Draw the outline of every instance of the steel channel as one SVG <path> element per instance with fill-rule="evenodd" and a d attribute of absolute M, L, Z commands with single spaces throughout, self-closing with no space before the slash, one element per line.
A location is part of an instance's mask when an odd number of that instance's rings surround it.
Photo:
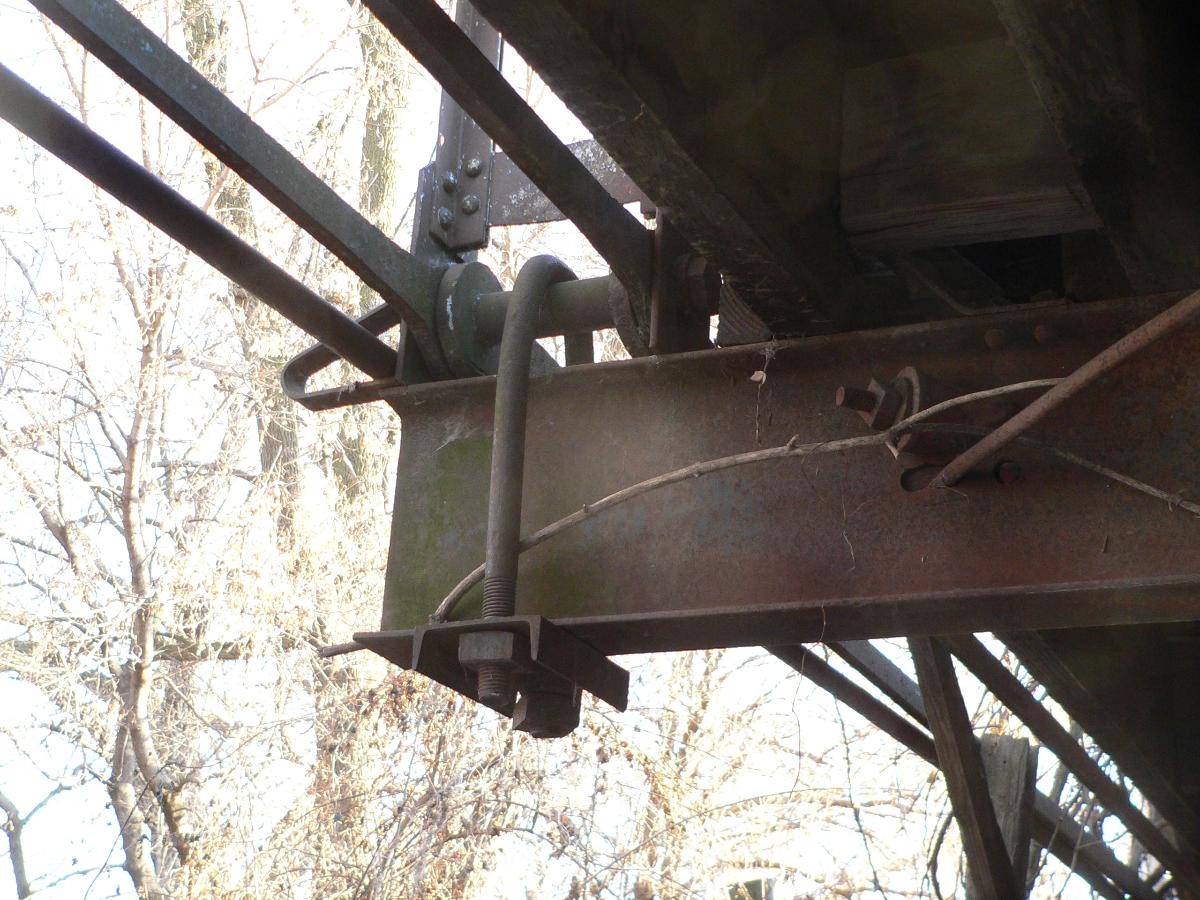
<path fill-rule="evenodd" d="M 291 154 L 143 24 L 114 0 L 30 0 L 31 4 L 68 33 L 339 258 L 386 301 L 398 306 L 433 377 L 449 377 L 433 329 L 433 303 L 444 266 L 432 266 L 401 249 Z"/>
<path fill-rule="evenodd" d="M 573 279 L 574 275 L 563 263 L 553 257 L 541 256 L 527 261 L 517 276 L 505 320 L 496 385 L 493 439 L 487 524 L 485 570 L 482 613 L 484 619 L 510 616 L 514 613 L 518 570 L 530 364 L 538 312 L 551 284 Z M 479 668 L 478 692 L 482 701 L 494 707 L 510 703 L 513 690 L 512 670 L 489 664 Z"/>
<path fill-rule="evenodd" d="M 761 465 L 681 483 L 599 515 L 523 555 L 517 609 L 579 623 L 609 652 L 763 643 L 781 626 L 796 640 L 815 639 L 827 620 L 830 640 L 891 635 L 1189 619 L 1200 616 L 1197 520 L 1161 502 L 1019 445 L 1012 451 L 1025 473 L 1015 486 L 982 479 L 955 491 L 902 491 L 895 460 L 881 447 Z M 1069 372 L 1156 311 L 1157 301 L 1142 300 L 1031 311 L 752 347 L 737 347 L 562 369 L 531 384 L 526 466 L 533 473 L 521 506 L 526 535 L 627 485 L 697 462 L 798 441 L 819 443 L 869 433 L 857 415 L 833 406 L 836 386 L 889 377 L 911 364 L 957 393 Z M 404 423 L 397 500 L 409 513 L 396 520 L 385 600 L 384 629 L 408 629 L 424 621 L 455 583 L 483 561 L 494 380 L 480 379 L 378 392 L 398 404 Z M 1189 333 L 1116 373 L 1109 387 L 1084 397 L 1043 436 L 1046 441 L 1167 490 L 1188 493 L 1197 476 L 1189 454 L 1200 428 L 1200 411 L 1186 402 L 1200 379 L 1192 363 L 1200 335 Z M 1012 345 L 979 359 L 985 331 L 1003 323 L 1017 335 Z M 1057 328 L 1060 341 L 1038 345 L 1031 332 L 1040 324 Z M 461 616 L 477 614 L 476 592 L 464 599 Z M 1146 407 L 1140 397 L 1159 395 L 1163 402 Z"/>
<path fill-rule="evenodd" d="M 141 216 L 351 363 L 376 379 L 394 376 L 397 354 L 366 328 L 336 308 L 205 213 L 0 64 L 0 114 L 15 127 Z"/>
<path fill-rule="evenodd" d="M 945 486 L 955 485 L 970 471 L 997 453 L 1044 418 L 1097 380 L 1158 340 L 1191 322 L 1200 312 L 1200 290 L 1185 297 L 1177 303 L 1117 341 L 1081 366 L 1048 391 L 949 463 L 935 480 Z"/>
<path fill-rule="evenodd" d="M 529 179 L 506 153 L 497 153 L 493 159 L 491 196 L 488 211 L 488 225 L 514 225 L 558 221 L 567 218 Z M 649 198 L 620 168 L 595 140 L 589 139 L 569 144 L 568 148 L 606 190 L 622 205 L 636 202 L 646 205 L 650 204 Z"/>
<path fill-rule="evenodd" d="M 609 193 L 543 121 L 434 0 L 365 0 L 365 5 L 480 126 L 504 149 L 511 159 L 564 215 L 572 221 L 608 263 L 624 287 L 632 294 L 647 294 L 651 268 L 651 239 L 648 231 Z"/>

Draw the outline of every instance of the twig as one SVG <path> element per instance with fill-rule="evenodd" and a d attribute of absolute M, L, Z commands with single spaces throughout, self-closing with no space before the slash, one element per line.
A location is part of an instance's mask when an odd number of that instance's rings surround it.
<path fill-rule="evenodd" d="M 783 458 L 798 457 L 885 444 L 891 446 L 898 436 L 914 428 L 926 419 L 952 408 L 980 400 L 1031 389 L 1049 387 L 1057 383 L 1058 379 L 1023 382 L 971 393 L 942 402 L 905 419 L 888 431 L 862 437 L 799 445 L 796 435 L 784 445 L 701 462 L 651 478 L 611 494 L 541 529 L 521 542 L 519 552 L 525 552 L 557 534 L 611 507 L 645 493 L 677 482 L 734 467 Z M 430 617 L 431 622 L 445 622 L 461 598 L 484 576 L 484 566 L 480 565 L 455 586 Z"/>

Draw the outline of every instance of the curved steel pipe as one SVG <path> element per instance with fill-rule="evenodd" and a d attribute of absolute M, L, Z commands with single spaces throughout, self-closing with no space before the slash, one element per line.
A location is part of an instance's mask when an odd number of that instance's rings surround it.
<path fill-rule="evenodd" d="M 555 257 L 539 256 L 527 261 L 516 278 L 505 319 L 496 385 L 482 614 L 485 619 L 514 614 L 520 544 L 520 533 L 530 361 L 540 311 L 552 284 L 576 278 L 571 270 Z M 495 708 L 510 704 L 514 694 L 512 670 L 490 664 L 479 667 L 478 694 L 480 701 Z"/>

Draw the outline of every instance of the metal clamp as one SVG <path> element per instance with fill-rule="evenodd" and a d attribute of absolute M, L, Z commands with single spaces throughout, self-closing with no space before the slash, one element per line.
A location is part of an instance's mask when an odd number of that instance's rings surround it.
<path fill-rule="evenodd" d="M 566 736 L 578 725 L 582 688 L 621 712 L 627 706 L 629 673 L 570 632 L 539 616 L 511 616 L 494 619 L 421 625 L 413 631 L 411 668 L 438 682 L 513 719 L 513 728 L 541 738 Z M 478 694 L 478 670 L 490 666 L 506 669 L 522 696 L 514 702 L 494 703 Z"/>

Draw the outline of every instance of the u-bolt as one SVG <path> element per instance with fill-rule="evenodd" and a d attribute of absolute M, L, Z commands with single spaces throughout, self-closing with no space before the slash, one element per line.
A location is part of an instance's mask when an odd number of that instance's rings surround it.
<path fill-rule="evenodd" d="M 576 278 L 571 269 L 552 256 L 538 256 L 528 261 L 517 275 L 505 318 L 496 385 L 482 613 L 484 619 L 514 615 L 518 568 L 530 361 L 539 312 L 552 284 Z M 516 694 L 513 669 L 500 664 L 488 663 L 478 667 L 478 699 L 486 705 L 499 709 L 511 704 Z"/>

